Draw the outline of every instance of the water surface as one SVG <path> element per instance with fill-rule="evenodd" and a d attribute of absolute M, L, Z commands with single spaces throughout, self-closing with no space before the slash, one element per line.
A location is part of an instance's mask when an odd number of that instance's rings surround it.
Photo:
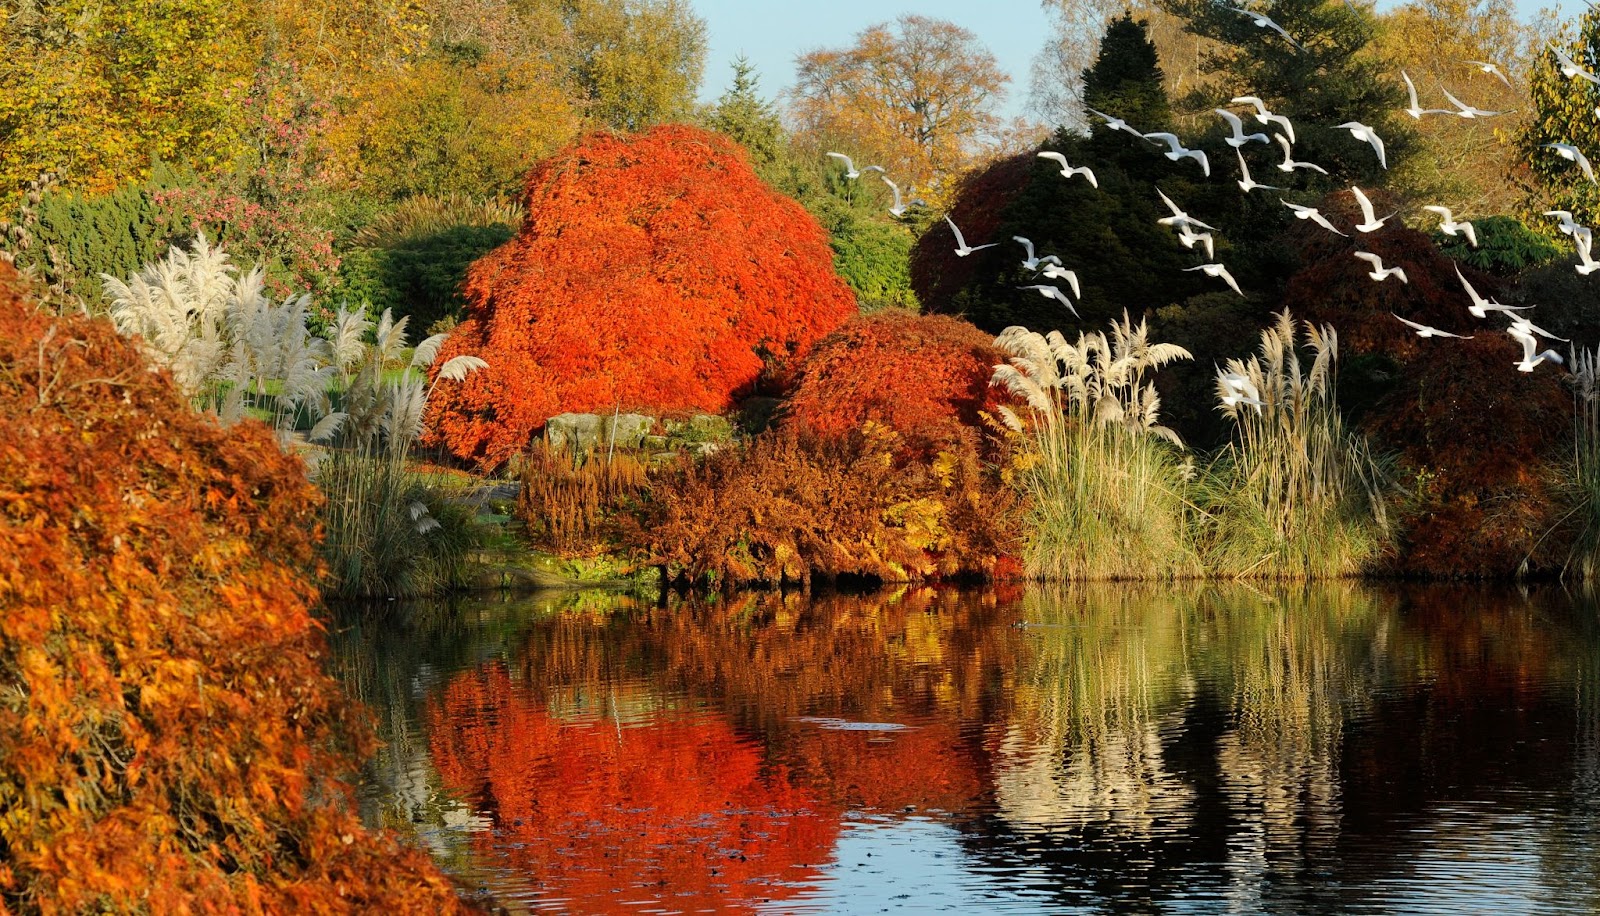
<path fill-rule="evenodd" d="M 445 868 L 510 911 L 1033 912 L 1567 912 L 1600 910 L 1600 621 L 1595 602 L 1561 592 L 1343 586 L 1300 589 L 1107 587 L 971 592 L 914 588 L 863 596 L 746 595 L 728 600 L 653 602 L 603 593 L 413 606 L 380 627 L 347 613 L 334 637 L 346 682 L 377 710 L 386 746 L 370 765 L 363 796 L 368 819 L 415 836 Z"/>

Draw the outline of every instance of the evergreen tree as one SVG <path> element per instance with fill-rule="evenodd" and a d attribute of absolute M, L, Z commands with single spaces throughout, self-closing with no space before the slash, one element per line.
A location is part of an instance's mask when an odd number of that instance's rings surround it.
<path fill-rule="evenodd" d="M 783 151 L 785 139 L 782 125 L 774 106 L 758 94 L 759 79 L 754 66 L 741 54 L 732 64 L 734 75 L 732 84 L 718 99 L 707 117 L 707 127 L 732 138 L 747 150 L 758 170 L 773 163 Z"/>

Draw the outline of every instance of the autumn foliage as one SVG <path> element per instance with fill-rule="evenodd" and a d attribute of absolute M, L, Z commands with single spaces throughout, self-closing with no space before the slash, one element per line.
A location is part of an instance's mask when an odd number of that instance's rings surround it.
<path fill-rule="evenodd" d="M 819 343 L 803 365 L 797 387 L 787 404 L 788 422 L 824 435 L 843 436 L 873 420 L 900 434 L 909 452 L 925 458 L 959 443 L 976 444 L 983 426 L 982 411 L 992 416 L 1005 397 L 1003 390 L 989 385 L 994 366 L 1006 362 L 1008 356 L 994 346 L 992 338 L 964 321 L 949 317 L 890 310 L 856 318 Z"/>
<path fill-rule="evenodd" d="M 773 192 L 757 178 L 742 153 L 727 139 L 689 127 L 671 125 L 628 137 L 597 133 L 538 165 L 526 183 L 527 220 L 517 237 L 472 267 L 466 286 L 469 316 L 448 342 L 441 363 L 466 352 L 486 358 L 489 369 L 441 392 L 432 410 L 435 433 L 456 455 L 494 465 L 519 451 L 550 416 L 565 412 L 726 410 L 766 374 L 788 372 L 813 344 L 856 312 L 853 295 L 835 273 L 825 232 L 799 205 Z"/>
<path fill-rule="evenodd" d="M 0 450 L 0 897 L 0 912 L 448 912 L 458 908 L 453 890 L 421 853 L 363 829 L 341 775 L 355 768 L 372 740 L 337 686 L 322 670 L 323 635 L 311 614 L 316 496 L 298 460 L 282 453 L 267 427 L 249 423 L 228 430 L 192 412 L 165 374 L 156 374 L 107 321 L 45 318 L 13 291 L 14 274 L 0 278 L 0 415 L 8 431 Z"/>

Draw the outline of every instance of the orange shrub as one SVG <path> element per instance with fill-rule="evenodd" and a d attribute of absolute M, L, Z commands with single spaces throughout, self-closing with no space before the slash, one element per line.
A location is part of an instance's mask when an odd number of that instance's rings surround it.
<path fill-rule="evenodd" d="M 629 137 L 597 133 L 540 164 L 528 178 L 525 201 L 528 217 L 518 236 L 470 268 L 466 289 L 469 317 L 456 331 L 437 366 L 459 354 L 479 354 L 490 366 L 459 385 L 443 386 L 432 406 L 432 429 L 456 455 L 495 465 L 521 450 L 550 416 L 564 412 L 727 410 L 767 372 L 784 372 L 817 340 L 855 313 L 854 296 L 834 271 L 826 233 L 802 207 L 763 185 L 732 141 L 694 128 L 667 126 Z"/>
<path fill-rule="evenodd" d="M 0 270 L 0 483 L 0 912 L 449 912 L 459 908 L 452 888 L 421 853 L 363 829 L 340 774 L 352 771 L 370 746 L 370 733 L 322 667 L 323 635 L 311 614 L 316 496 L 298 459 L 282 454 L 267 427 L 251 423 L 227 430 L 193 413 L 165 374 L 156 374 L 108 322 L 42 316 L 18 296 L 9 267 Z"/>
<path fill-rule="evenodd" d="M 854 319 L 819 343 L 803 365 L 796 390 L 788 403 L 788 421 L 818 433 L 839 436 L 858 429 L 868 421 L 878 422 L 898 432 L 911 453 L 925 457 L 958 443 L 977 443 L 981 428 L 980 410 L 992 413 L 1004 400 L 1003 389 L 989 386 L 995 365 L 1006 362 L 1008 356 L 993 345 L 993 338 L 962 320 L 945 316 L 886 311 Z"/>

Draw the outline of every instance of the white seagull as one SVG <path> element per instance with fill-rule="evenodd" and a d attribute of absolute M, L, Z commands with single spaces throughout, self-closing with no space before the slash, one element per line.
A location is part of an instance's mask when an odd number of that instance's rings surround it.
<path fill-rule="evenodd" d="M 1359 187 L 1352 186 L 1351 190 L 1356 198 L 1365 221 L 1354 227 L 1362 233 L 1371 233 L 1382 227 L 1386 221 L 1395 214 L 1391 214 L 1381 219 L 1376 218 L 1371 202 Z"/>
<path fill-rule="evenodd" d="M 1465 60 L 1464 63 L 1474 67 L 1483 73 L 1494 76 L 1504 83 L 1508 88 L 1512 86 L 1509 79 L 1496 63 L 1486 61 L 1472 60 Z"/>
<path fill-rule="evenodd" d="M 1102 119 L 1107 127 L 1113 130 L 1122 131 L 1143 139 L 1145 134 L 1130 126 L 1124 119 L 1112 116 L 1091 108 L 1086 107 L 1086 111 Z"/>
<path fill-rule="evenodd" d="M 1469 313 L 1475 317 L 1481 319 L 1486 318 L 1489 312 L 1500 312 L 1509 316 L 1516 311 L 1532 308 L 1531 306 L 1514 307 L 1483 299 L 1461 272 L 1457 264 L 1455 271 L 1472 303 L 1468 308 Z"/>
<path fill-rule="evenodd" d="M 911 206 L 921 205 L 925 206 L 925 202 L 919 199 L 914 199 L 908 203 L 903 203 L 901 192 L 897 184 L 890 179 L 883 173 L 880 177 L 889 187 L 893 193 L 893 205 L 887 210 L 890 214 L 898 218 L 904 215 Z"/>
<path fill-rule="evenodd" d="M 1471 247 L 1476 248 L 1478 244 L 1474 227 L 1471 222 L 1455 220 L 1450 209 L 1444 206 L 1428 205 L 1421 209 L 1438 214 L 1441 218 L 1438 230 L 1447 235 L 1453 236 L 1462 235 L 1467 239 Z"/>
<path fill-rule="evenodd" d="M 1081 298 L 1079 280 L 1075 272 L 1060 265 L 1059 260 L 1055 263 L 1045 266 L 1041 273 L 1043 277 L 1054 280 L 1063 279 L 1072 287 L 1073 296 Z"/>
<path fill-rule="evenodd" d="M 1218 378 L 1221 403 L 1229 407 L 1235 407 L 1240 404 L 1246 404 L 1256 407 L 1258 414 L 1264 405 L 1261 399 L 1259 390 L 1247 376 L 1235 373 L 1227 374 L 1219 372 Z"/>
<path fill-rule="evenodd" d="M 1440 330 L 1432 327 L 1408 320 L 1392 312 L 1390 313 L 1403 323 L 1414 329 L 1421 338 L 1439 337 L 1465 339 L 1472 339 L 1472 335 L 1460 335 Z"/>
<path fill-rule="evenodd" d="M 1294 204 L 1280 198 L 1280 202 L 1293 211 L 1298 219 L 1309 220 L 1342 237 L 1349 237 L 1344 233 L 1338 230 L 1314 207 Z"/>
<path fill-rule="evenodd" d="M 1597 181 L 1591 164 L 1584 154 L 1573 145 L 1561 143 L 1545 143 L 1542 148 L 1552 148 L 1563 158 L 1576 163 L 1580 168 L 1586 178 L 1593 183 Z"/>
<path fill-rule="evenodd" d="M 1523 356 L 1521 361 L 1515 365 L 1518 372 L 1531 373 L 1539 363 L 1548 360 L 1558 364 L 1564 363 L 1562 357 L 1552 349 L 1537 352 L 1539 344 L 1534 336 L 1513 326 L 1506 332 L 1523 347 Z"/>
<path fill-rule="evenodd" d="M 1248 143 L 1258 141 L 1262 143 L 1270 143 L 1269 137 L 1263 133 L 1244 134 L 1243 124 L 1239 116 L 1227 110 L 1218 108 L 1213 111 L 1223 118 L 1230 128 L 1231 136 L 1224 139 L 1227 144 L 1237 149 Z"/>
<path fill-rule="evenodd" d="M 1456 113 L 1455 111 L 1440 109 L 1421 109 L 1416 89 L 1410 77 L 1402 70 L 1401 75 L 1407 87 L 1409 102 L 1409 106 L 1403 110 L 1415 119 L 1421 119 L 1423 115 L 1432 114 L 1450 115 Z"/>
<path fill-rule="evenodd" d="M 1458 111 L 1453 113 L 1464 119 L 1485 118 L 1510 113 L 1509 111 L 1493 111 L 1480 109 L 1463 102 L 1441 87 L 1441 91 L 1449 101 L 1457 107 Z"/>
<path fill-rule="evenodd" d="M 1158 224 L 1173 226 L 1181 228 L 1186 227 L 1196 227 L 1215 231 L 1216 227 L 1209 225 L 1191 217 L 1179 207 L 1158 187 L 1157 193 L 1172 212 L 1174 216 L 1158 219 Z"/>
<path fill-rule="evenodd" d="M 1209 177 L 1210 169 L 1208 158 L 1203 150 L 1186 148 L 1177 136 L 1168 132 L 1154 132 L 1141 135 L 1146 139 L 1168 143 L 1169 150 L 1163 154 L 1170 160 L 1177 161 L 1185 157 L 1194 159 L 1202 166 L 1204 176 Z"/>
<path fill-rule="evenodd" d="M 1326 169 L 1313 163 L 1296 161 L 1292 158 L 1292 151 L 1289 139 L 1278 133 L 1275 138 L 1283 149 L 1284 161 L 1276 166 L 1280 171 L 1291 172 L 1296 169 L 1309 169 L 1327 175 Z"/>
<path fill-rule="evenodd" d="M 1254 107 L 1257 121 L 1262 124 L 1279 124 L 1290 141 L 1294 142 L 1296 138 L 1292 124 L 1288 118 L 1271 112 L 1260 98 L 1255 96 L 1232 97 L 1231 104 L 1247 104 Z"/>
<path fill-rule="evenodd" d="M 1046 298 L 1054 298 L 1065 306 L 1076 317 L 1080 317 L 1072 303 L 1060 289 L 1051 285 L 1030 285 L 1021 287 L 1019 289 L 1037 291 Z"/>
<path fill-rule="evenodd" d="M 1060 167 L 1060 173 L 1063 177 L 1070 178 L 1076 175 L 1083 175 L 1091 186 L 1097 189 L 1098 185 L 1097 179 L 1093 171 L 1088 167 L 1073 167 L 1069 165 L 1064 155 L 1058 152 L 1047 152 L 1037 153 L 1038 158 L 1057 162 Z"/>
<path fill-rule="evenodd" d="M 1276 32 L 1298 50 L 1304 51 L 1304 47 L 1293 39 L 1286 30 L 1267 16 L 1249 10 L 1236 7 L 1226 7 L 1251 19 L 1258 28 L 1268 28 Z"/>
<path fill-rule="evenodd" d="M 858 170 L 849 156 L 836 152 L 827 152 L 826 156 L 842 161 L 847 169 L 843 177 L 853 180 L 858 178 L 863 174 L 871 172 L 884 173 L 885 169 L 880 166 L 872 165 Z"/>
<path fill-rule="evenodd" d="M 1367 262 L 1373 266 L 1373 270 L 1367 275 L 1372 279 L 1380 282 L 1392 276 L 1405 284 L 1409 283 L 1408 277 L 1402 268 L 1398 267 L 1385 268 L 1379 255 L 1363 251 L 1355 251 L 1354 257 Z"/>
<path fill-rule="evenodd" d="M 1231 289 L 1240 295 L 1244 295 L 1237 283 L 1224 265 L 1220 263 L 1208 263 L 1196 267 L 1186 268 L 1184 272 L 1203 271 L 1206 276 L 1222 279 Z"/>
<path fill-rule="evenodd" d="M 1585 70 L 1581 67 L 1566 53 L 1560 47 L 1551 47 L 1558 61 L 1561 73 L 1570 78 L 1583 79 L 1600 86 L 1600 78 Z"/>
<path fill-rule="evenodd" d="M 1586 231 L 1582 234 L 1574 234 L 1579 259 L 1579 263 L 1575 266 L 1575 270 L 1581 275 L 1587 276 L 1600 268 L 1600 263 L 1593 261 L 1591 253 L 1592 235 Z"/>
<path fill-rule="evenodd" d="M 1543 211 L 1543 215 L 1557 217 L 1561 223 L 1558 228 L 1563 234 L 1572 235 L 1577 230 L 1586 228 L 1575 222 L 1571 212 L 1566 210 Z"/>
<path fill-rule="evenodd" d="M 1188 225 L 1184 224 L 1179 227 L 1178 239 L 1186 249 L 1192 249 L 1197 242 L 1203 243 L 1208 258 L 1214 257 L 1214 238 L 1211 232 L 1193 232 Z"/>
<path fill-rule="evenodd" d="M 1348 129 L 1354 138 L 1370 144 L 1375 151 L 1382 167 L 1387 170 L 1385 147 L 1383 141 L 1373 128 L 1359 122 L 1352 121 L 1337 125 L 1337 128 Z"/>
<path fill-rule="evenodd" d="M 1568 338 L 1560 337 L 1534 324 L 1523 316 L 1513 314 L 1511 329 L 1527 334 L 1534 335 L 1561 342 L 1571 342 Z"/>
<path fill-rule="evenodd" d="M 977 251 L 992 247 L 996 247 L 999 243 L 990 243 L 974 247 L 967 244 L 962 233 L 952 219 L 947 215 L 945 220 L 950 227 L 955 237 L 957 244 L 955 251 L 956 256 L 964 258 Z"/>
<path fill-rule="evenodd" d="M 1040 270 L 1040 265 L 1051 263 L 1060 264 L 1059 258 L 1053 255 L 1046 256 L 1042 258 L 1036 256 L 1034 246 L 1031 240 L 1025 237 L 1013 236 L 1012 239 L 1025 247 L 1027 255 L 1021 263 L 1025 269 L 1036 272 Z"/>
<path fill-rule="evenodd" d="M 1243 192 L 1248 193 L 1255 189 L 1277 190 L 1282 189 L 1275 186 L 1269 186 L 1255 182 L 1250 175 L 1248 168 L 1241 151 L 1236 148 L 1236 155 L 1239 162 L 1242 178 L 1236 182 Z"/>

